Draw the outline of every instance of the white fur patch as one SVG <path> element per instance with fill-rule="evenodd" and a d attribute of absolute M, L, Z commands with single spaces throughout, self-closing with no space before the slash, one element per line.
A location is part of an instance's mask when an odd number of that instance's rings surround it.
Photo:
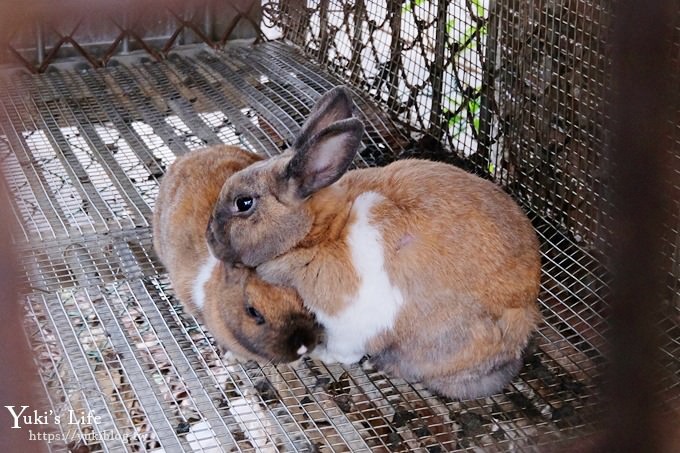
<path fill-rule="evenodd" d="M 302 356 L 303 355 L 308 352 L 308 348 L 304 345 L 301 345 L 297 351 L 296 351 L 298 355 Z"/>
<path fill-rule="evenodd" d="M 316 314 L 319 320 L 325 327 L 327 339 L 325 346 L 314 351 L 314 355 L 325 361 L 335 361 L 343 363 L 353 363 L 359 360 L 365 355 L 367 342 L 380 333 L 392 328 L 398 312 L 403 302 L 403 297 L 400 290 L 392 284 L 385 269 L 383 239 L 379 230 L 369 222 L 371 208 L 384 198 L 379 194 L 374 192 L 365 192 L 355 199 L 353 210 L 356 216 L 356 222 L 349 227 L 348 242 L 353 266 L 359 278 L 359 287 L 357 293 L 351 296 L 347 308 L 335 316 L 329 316 L 322 312 Z"/>
<path fill-rule="evenodd" d="M 192 297 L 194 305 L 199 309 L 202 309 L 205 303 L 205 285 L 211 276 L 214 269 L 218 262 L 218 259 L 211 254 L 209 254 L 208 258 L 201 266 L 194 282 L 192 289 Z"/>

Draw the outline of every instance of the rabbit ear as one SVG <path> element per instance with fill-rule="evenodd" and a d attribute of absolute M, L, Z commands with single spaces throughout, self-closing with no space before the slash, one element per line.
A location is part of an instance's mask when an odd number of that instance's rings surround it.
<path fill-rule="evenodd" d="M 219 232 L 219 225 L 223 225 L 223 222 L 215 222 L 214 216 L 215 212 L 213 211 L 210 216 L 205 233 L 205 236 L 208 248 L 210 254 L 220 260 L 226 263 L 231 263 L 235 261 L 234 251 L 230 248 L 228 246 L 222 236 L 224 233 Z"/>
<path fill-rule="evenodd" d="M 312 138 L 316 134 L 335 122 L 352 117 L 353 109 L 354 105 L 350 94 L 347 88 L 343 86 L 339 86 L 334 88 L 319 98 L 317 102 L 312 109 L 309 117 L 302 126 L 301 130 L 296 138 L 293 148 L 298 149 Z"/>
<path fill-rule="evenodd" d="M 286 167 L 285 177 L 297 185 L 297 196 L 305 198 L 317 191 L 337 181 L 348 169 L 359 147 L 364 128 L 362 122 L 352 117 L 333 122 L 318 132 L 296 149 L 295 153 Z"/>

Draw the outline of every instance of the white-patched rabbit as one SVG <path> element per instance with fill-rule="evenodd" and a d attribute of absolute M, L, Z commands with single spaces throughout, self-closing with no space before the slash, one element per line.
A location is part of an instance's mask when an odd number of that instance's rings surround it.
<path fill-rule="evenodd" d="M 238 356 L 263 362 L 293 362 L 314 348 L 320 339 L 321 329 L 293 289 L 271 285 L 258 277 L 253 270 L 237 268 L 216 259 L 209 251 L 206 241 L 206 229 L 221 187 L 230 175 L 259 160 L 258 156 L 235 147 L 218 146 L 180 156 L 170 167 L 161 183 L 154 213 L 153 226 L 154 249 L 168 271 L 172 285 L 179 299 L 189 311 L 202 321 L 220 344 Z"/>
<path fill-rule="evenodd" d="M 293 286 L 326 329 L 326 343 L 315 353 L 320 359 L 351 363 L 368 353 L 378 367 L 409 380 L 418 380 L 444 395 L 458 398 L 477 397 L 500 391 L 519 371 L 523 351 L 540 318 L 536 301 L 539 289 L 540 259 L 537 239 L 530 222 L 513 200 L 496 185 L 447 164 L 418 160 L 401 160 L 384 167 L 346 171 L 359 147 L 364 126 L 352 115 L 353 103 L 345 88 L 337 88 L 321 97 L 289 151 L 232 175 L 223 186 L 208 231 L 208 241 L 217 258 L 254 267 L 262 278 L 272 283 Z"/>

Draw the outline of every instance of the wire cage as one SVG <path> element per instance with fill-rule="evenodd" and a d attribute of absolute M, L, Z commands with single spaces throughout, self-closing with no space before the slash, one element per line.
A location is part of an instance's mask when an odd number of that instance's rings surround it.
<path fill-rule="evenodd" d="M 51 6 L 5 28 L 2 43 L 3 76 L 0 87 L 0 156 L 12 213 L 26 330 L 47 398 L 44 408 L 62 421 L 43 428 L 49 451 L 213 451 L 543 451 L 595 439 L 603 427 L 604 397 L 601 385 L 607 363 L 610 302 L 611 204 L 608 197 L 612 171 L 607 155 L 606 96 L 610 80 L 608 44 L 614 13 L 608 0 L 537 1 L 453 0 L 327 0 L 239 1 L 115 3 L 92 12 L 67 2 L 60 16 Z M 501 393 L 477 400 L 452 401 L 373 369 L 368 360 L 349 367 L 306 360 L 294 365 L 262 365 L 237 360 L 217 346 L 209 332 L 183 310 L 152 248 L 150 222 L 160 179 L 176 157 L 205 146 L 228 143 L 270 156 L 288 147 L 318 96 L 340 83 L 350 86 L 367 130 L 355 166 L 384 165 L 399 158 L 420 157 L 450 162 L 500 184 L 524 207 L 541 240 L 542 280 L 539 302 L 544 320 L 532 341 L 520 375 Z M 675 417 L 680 409 L 680 289 L 677 184 L 671 181 L 672 221 L 663 231 L 665 288 L 658 325 L 664 373 L 657 384 L 665 410 Z M 680 148 L 680 111 L 669 126 L 674 179 L 677 183 Z M 680 52 L 680 10 L 674 10 L 675 63 Z"/>

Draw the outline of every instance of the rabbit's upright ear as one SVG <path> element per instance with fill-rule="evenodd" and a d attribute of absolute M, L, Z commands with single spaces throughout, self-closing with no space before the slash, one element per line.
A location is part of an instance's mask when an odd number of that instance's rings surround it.
<path fill-rule="evenodd" d="M 312 115 L 305 123 L 293 147 L 295 153 L 286 168 L 285 177 L 297 185 L 297 193 L 301 198 L 305 198 L 317 191 L 337 181 L 348 169 L 355 155 L 359 148 L 364 129 L 363 125 L 360 120 L 352 116 L 353 103 L 346 89 L 339 86 L 320 98 L 312 111 Z"/>
<path fill-rule="evenodd" d="M 309 141 L 311 137 L 327 127 L 334 122 L 353 117 L 354 104 L 349 91 L 345 86 L 339 86 L 334 88 L 320 97 L 310 112 L 310 115 L 304 123 L 293 145 L 293 149 L 299 149 L 300 146 Z"/>

